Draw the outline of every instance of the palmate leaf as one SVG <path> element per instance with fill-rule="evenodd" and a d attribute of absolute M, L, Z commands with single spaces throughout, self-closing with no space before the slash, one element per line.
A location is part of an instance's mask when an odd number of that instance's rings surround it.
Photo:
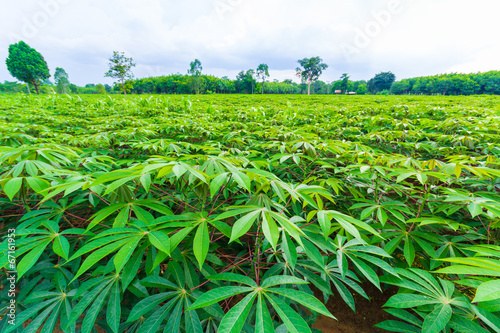
<path fill-rule="evenodd" d="M 66 294 L 59 292 L 53 292 L 46 295 L 42 295 L 36 302 L 28 307 L 23 311 L 16 314 L 15 321 L 7 326 L 5 330 L 6 333 L 14 332 L 20 330 L 23 324 L 25 324 L 27 320 L 39 313 L 32 322 L 27 325 L 23 332 L 35 332 L 42 327 L 41 332 L 52 332 L 56 324 L 57 320 L 61 315 L 61 312 L 68 297 L 72 297 L 74 295 Z"/>
<path fill-rule="evenodd" d="M 74 307 L 69 315 L 69 319 L 66 325 L 66 329 L 77 321 L 85 311 L 85 316 L 82 323 L 82 332 L 91 333 L 98 315 L 114 285 L 116 290 L 119 279 L 115 277 L 104 279 L 93 279 L 96 281 L 89 280 L 90 283 L 84 284 L 80 287 L 75 296 L 76 297 L 80 294 L 82 294 L 89 289 Z M 120 310 L 117 309 L 115 304 L 115 309 L 108 312 L 110 316 L 108 320 L 110 322 L 115 323 L 116 319 L 114 317 Z"/>

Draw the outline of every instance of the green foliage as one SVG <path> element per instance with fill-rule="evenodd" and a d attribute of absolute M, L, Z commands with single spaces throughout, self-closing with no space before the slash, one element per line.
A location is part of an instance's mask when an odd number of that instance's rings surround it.
<path fill-rule="evenodd" d="M 384 292 L 389 288 L 399 289 L 383 306 L 392 317 L 376 326 L 392 332 L 493 332 L 500 331 L 500 170 L 499 101 L 497 96 L 466 97 L 380 96 L 259 96 L 142 96 L 0 95 L 0 197 L 2 238 L 0 244 L 0 269 L 17 270 L 16 325 L 8 325 L 6 313 L 11 298 L 6 287 L 0 293 L 0 332 L 54 331 L 56 326 L 65 332 L 93 332 L 99 327 L 109 332 L 310 332 L 319 314 L 333 319 L 336 311 L 325 306 L 329 300 L 356 311 L 355 293 L 368 299 L 367 283 Z M 7 274 L 1 274 L 2 285 L 7 285 Z M 7 254 L 15 246 L 15 260 Z"/>
<path fill-rule="evenodd" d="M 127 88 L 130 89 L 130 87 L 126 87 L 126 81 L 133 78 L 133 75 L 131 69 L 137 65 L 133 62 L 133 58 L 126 58 L 123 52 L 114 51 L 112 56 L 109 60 L 109 70 L 105 73 L 105 77 L 110 77 L 116 79 L 118 79 L 122 87 L 122 91 L 126 96 Z"/>
<path fill-rule="evenodd" d="M 456 73 L 406 79 L 396 82 L 392 86 L 390 91 L 394 94 L 420 94 L 433 95 L 437 94 L 442 95 L 462 95 L 485 94 L 500 94 L 500 71 L 488 71 L 490 72 L 467 74 L 462 74 Z"/>
<path fill-rule="evenodd" d="M 257 67 L 256 72 L 257 79 L 258 78 L 262 80 L 261 94 L 262 93 L 263 95 L 264 89 L 264 83 L 266 79 L 266 78 L 270 76 L 269 72 L 269 68 L 267 64 L 261 64 Z"/>
<path fill-rule="evenodd" d="M 23 82 L 34 85 L 35 89 L 39 94 L 38 87 L 42 82 L 50 77 L 48 66 L 42 55 L 34 49 L 28 46 L 25 42 L 21 41 L 17 43 L 9 45 L 9 55 L 6 60 L 7 68 L 12 76 Z"/>
<path fill-rule="evenodd" d="M 392 72 L 381 72 L 368 81 L 367 86 L 368 91 L 371 93 L 376 93 L 385 92 L 385 94 L 388 94 L 388 92 L 395 81 L 396 77 Z"/>
<path fill-rule="evenodd" d="M 70 82 L 69 81 L 69 77 L 65 70 L 59 67 L 57 67 L 55 71 L 54 78 L 55 83 L 57 87 L 57 92 L 60 93 L 69 93 L 69 86 Z"/>
<path fill-rule="evenodd" d="M 296 75 L 300 77 L 303 82 L 307 83 L 308 87 L 308 95 L 310 95 L 310 87 L 312 83 L 318 80 L 322 73 L 322 71 L 329 67 L 324 63 L 320 57 L 313 57 L 311 58 L 305 58 L 298 61 L 300 67 L 296 67 Z"/>

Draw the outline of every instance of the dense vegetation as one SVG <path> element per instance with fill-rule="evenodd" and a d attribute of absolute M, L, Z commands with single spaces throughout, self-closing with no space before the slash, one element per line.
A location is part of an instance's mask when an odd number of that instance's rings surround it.
<path fill-rule="evenodd" d="M 394 332 L 500 332 L 500 210 L 500 110 L 498 97 L 348 96 L 126 96 L 54 96 L 0 95 L 0 224 L 4 238 L 0 246 L 0 268 L 14 270 L 7 251 L 14 245 L 18 279 L 16 289 L 17 314 L 15 325 L 7 324 L 10 296 L 5 288 L 0 295 L 0 331 L 7 333 L 15 330 L 52 332 L 57 325 L 67 332 L 91 332 L 96 325 L 110 332 L 309 332 L 318 316 L 335 316 L 335 308 L 327 309 L 324 304 L 333 297 L 337 305 L 356 309 L 353 292 L 368 298 L 362 286 L 369 283 L 383 291 L 392 286 L 400 289 L 384 306 L 394 318 L 377 326 Z M 0 284 L 7 286 L 5 273 Z"/>
<path fill-rule="evenodd" d="M 444 95 L 463 95 L 486 94 L 500 94 L 500 71 L 489 71 L 491 72 L 468 74 L 447 74 L 407 79 L 402 80 L 394 83 L 390 89 L 393 94 L 418 94 L 431 95 L 435 94 Z"/>

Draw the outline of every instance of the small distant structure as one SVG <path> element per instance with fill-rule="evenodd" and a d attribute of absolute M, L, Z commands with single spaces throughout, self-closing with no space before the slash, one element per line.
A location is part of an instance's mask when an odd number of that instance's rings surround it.
<path fill-rule="evenodd" d="M 343 92 L 340 90 L 335 90 L 335 94 L 340 94 Z"/>
<path fill-rule="evenodd" d="M 348 95 L 357 95 L 357 93 L 355 92 L 347 92 Z"/>

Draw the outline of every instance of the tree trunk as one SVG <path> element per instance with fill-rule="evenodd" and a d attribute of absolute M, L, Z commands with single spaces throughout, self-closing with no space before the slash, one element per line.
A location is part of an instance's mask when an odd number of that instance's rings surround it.
<path fill-rule="evenodd" d="M 39 95 L 38 85 L 35 83 L 33 83 L 36 91 L 37 95 Z"/>
<path fill-rule="evenodd" d="M 310 95 L 310 88 L 311 84 L 309 81 L 308 86 L 308 95 Z"/>
<path fill-rule="evenodd" d="M 121 82 L 122 80 L 122 86 L 124 94 L 125 97 L 126 95 L 126 91 L 124 83 L 124 79 L 122 78 Z"/>
<path fill-rule="evenodd" d="M 261 87 L 261 91 L 263 95 L 264 80 Z"/>
<path fill-rule="evenodd" d="M 28 94 L 31 94 L 29 86 L 29 83 L 26 83 L 27 88 L 28 92 Z"/>

